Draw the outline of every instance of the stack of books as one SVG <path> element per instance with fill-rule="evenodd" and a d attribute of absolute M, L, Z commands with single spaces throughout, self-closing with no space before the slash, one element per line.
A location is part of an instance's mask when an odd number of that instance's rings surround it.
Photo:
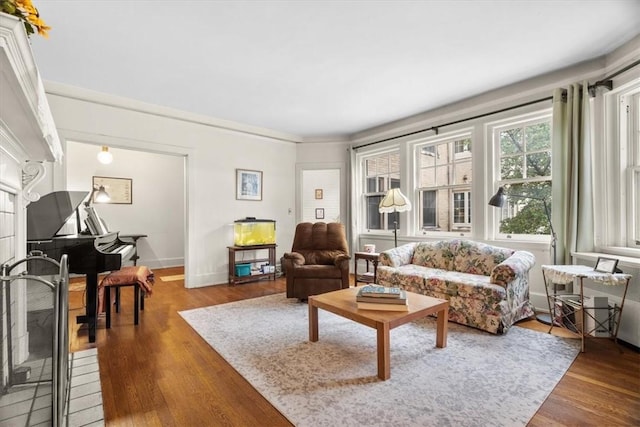
<path fill-rule="evenodd" d="M 375 285 L 367 285 L 359 289 L 356 297 L 357 309 L 391 311 L 408 311 L 408 306 L 406 292 L 400 288 L 379 286 Z"/>

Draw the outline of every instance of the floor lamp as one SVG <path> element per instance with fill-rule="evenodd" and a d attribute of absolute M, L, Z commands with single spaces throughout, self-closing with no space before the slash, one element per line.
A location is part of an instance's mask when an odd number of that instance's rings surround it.
<path fill-rule="evenodd" d="M 514 194 L 508 194 L 508 197 L 515 198 L 513 197 L 538 200 L 543 202 L 545 214 L 548 221 L 551 233 L 552 264 L 556 265 L 556 250 L 557 236 L 552 224 L 551 217 L 548 205 L 545 199 L 531 196 Z M 498 192 L 489 199 L 489 205 L 496 207 L 503 207 L 507 197 L 503 187 L 499 187 Z M 551 313 L 547 314 L 542 314 L 536 315 L 536 319 L 542 323 L 549 325 L 551 325 Z M 550 305 L 549 308 L 551 310 Z"/>
<path fill-rule="evenodd" d="M 379 204 L 379 212 L 384 213 L 403 212 L 411 210 L 412 205 L 409 199 L 401 192 L 399 188 L 395 188 L 388 190 L 384 197 Z M 394 220 L 394 247 L 397 247 L 397 220 Z"/>

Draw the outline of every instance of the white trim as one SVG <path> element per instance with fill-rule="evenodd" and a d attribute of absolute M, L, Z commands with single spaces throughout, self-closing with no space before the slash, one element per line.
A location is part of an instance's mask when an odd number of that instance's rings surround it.
<path fill-rule="evenodd" d="M 302 137 L 272 130 L 231 121 L 197 114 L 147 103 L 135 100 L 50 81 L 45 81 L 46 90 L 48 94 L 70 99 L 87 102 L 99 105 L 112 107 L 128 111 L 181 121 L 224 130 L 265 137 L 286 142 L 299 143 L 306 141 Z"/>
<path fill-rule="evenodd" d="M 634 162 L 634 156 L 639 156 L 634 151 L 638 142 L 632 134 L 636 119 L 631 114 L 639 115 L 634 104 L 640 96 L 640 74 L 636 72 L 636 78 L 616 88 L 603 96 L 598 105 L 603 130 L 601 136 L 605 144 L 594 144 L 594 158 L 600 159 L 601 167 L 595 168 L 595 199 L 604 201 L 595 205 L 596 225 L 594 242 L 596 250 L 605 252 L 618 251 L 612 248 L 624 248 L 628 251 L 640 252 L 640 247 L 631 246 L 631 235 L 633 228 L 633 209 L 632 202 L 636 196 L 631 193 L 633 189 L 631 167 Z M 625 112 L 628 105 L 631 113 Z"/>
<path fill-rule="evenodd" d="M 31 160 L 60 161 L 62 152 L 59 139 L 42 83 L 22 21 L 11 15 L 0 13 L 0 67 L 3 71 L 0 91 L 2 98 L 2 107 L 11 109 L 11 115 L 18 113 L 17 108 L 27 116 L 27 120 L 37 126 L 27 127 L 20 125 L 17 140 L 24 145 L 24 149 L 29 152 Z"/>
<path fill-rule="evenodd" d="M 212 282 L 200 281 L 207 279 L 193 274 L 197 271 L 196 258 L 189 255 L 191 243 L 196 241 L 195 231 L 191 225 L 195 223 L 196 201 L 192 194 L 196 194 L 197 182 L 195 176 L 195 168 L 191 166 L 196 150 L 192 148 L 165 144 L 141 140 L 88 133 L 79 131 L 60 130 L 63 149 L 66 154 L 67 141 L 98 145 L 97 146 L 105 145 L 118 148 L 131 149 L 159 154 L 175 155 L 184 157 L 185 183 L 185 201 L 184 205 L 185 211 L 184 215 L 185 221 L 184 262 L 184 284 L 185 288 L 200 287 Z M 66 190 L 66 164 L 54 164 L 54 190 Z"/>

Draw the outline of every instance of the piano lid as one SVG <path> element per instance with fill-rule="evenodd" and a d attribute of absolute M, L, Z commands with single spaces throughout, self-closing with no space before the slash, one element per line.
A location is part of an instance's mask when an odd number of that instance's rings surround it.
<path fill-rule="evenodd" d="M 89 192 L 81 191 L 58 191 L 44 195 L 38 201 L 30 203 L 27 207 L 27 241 L 40 241 L 52 239 L 74 213 L 78 207 L 89 194 Z"/>

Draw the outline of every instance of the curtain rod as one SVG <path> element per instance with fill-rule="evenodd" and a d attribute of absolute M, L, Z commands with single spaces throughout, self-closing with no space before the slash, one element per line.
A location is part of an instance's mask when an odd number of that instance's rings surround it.
<path fill-rule="evenodd" d="M 353 147 L 354 150 L 373 145 L 429 131 L 435 131 L 436 135 L 438 134 L 438 128 L 448 126 L 492 115 L 511 110 L 554 99 L 550 96 L 532 101 L 493 111 L 454 121 L 423 129 L 395 136 L 376 141 Z M 596 81 L 593 85 L 588 85 L 588 90 L 591 96 L 595 97 L 595 89 L 600 86 L 607 87 L 610 91 L 613 87 L 613 83 L 611 79 L 639 65 L 640 64 L 640 60 L 636 60 L 636 61 L 609 75 L 600 80 Z"/>
<path fill-rule="evenodd" d="M 607 89 L 612 90 L 613 88 L 613 82 L 611 79 L 635 67 L 640 64 L 640 60 L 636 60 L 636 61 L 618 70 L 610 75 L 605 77 L 602 79 L 597 81 L 592 85 L 588 85 L 588 90 L 591 97 L 595 97 L 596 93 L 595 91 L 597 87 L 602 86 L 606 87 Z"/>
<path fill-rule="evenodd" d="M 353 147 L 353 149 L 357 149 L 384 142 L 429 131 L 435 131 L 437 136 L 439 128 L 456 124 L 480 118 L 523 107 L 546 101 L 553 100 L 552 96 L 539 99 L 516 105 L 493 111 L 458 120 L 423 129 L 391 137 L 376 141 Z"/>

